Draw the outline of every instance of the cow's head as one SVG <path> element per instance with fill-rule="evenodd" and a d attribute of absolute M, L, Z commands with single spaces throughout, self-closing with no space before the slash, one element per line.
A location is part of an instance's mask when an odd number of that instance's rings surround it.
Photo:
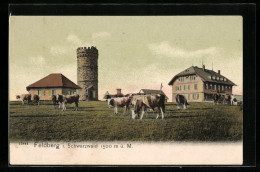
<path fill-rule="evenodd" d="M 58 102 L 62 103 L 63 101 L 63 95 L 58 95 Z"/>
<path fill-rule="evenodd" d="M 113 99 L 108 99 L 108 105 L 109 109 L 110 107 L 115 105 L 115 100 Z"/>
<path fill-rule="evenodd" d="M 16 99 L 20 99 L 20 95 L 16 95 Z"/>

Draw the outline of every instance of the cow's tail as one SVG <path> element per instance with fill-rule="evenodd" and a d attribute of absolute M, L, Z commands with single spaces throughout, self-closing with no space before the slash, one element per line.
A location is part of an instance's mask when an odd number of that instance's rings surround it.
<path fill-rule="evenodd" d="M 160 95 L 160 100 L 164 102 L 165 100 L 165 95 L 163 94 Z"/>
<path fill-rule="evenodd" d="M 187 101 L 187 100 L 186 98 L 185 103 L 186 105 L 190 105 Z"/>
<path fill-rule="evenodd" d="M 178 104 L 180 104 L 179 95 L 178 93 L 175 97 L 177 105 Z"/>
<path fill-rule="evenodd" d="M 162 109 L 163 113 L 165 113 L 165 104 L 163 102 Z"/>
<path fill-rule="evenodd" d="M 162 93 L 160 97 L 161 105 L 163 113 L 165 113 L 165 95 L 163 94 Z"/>

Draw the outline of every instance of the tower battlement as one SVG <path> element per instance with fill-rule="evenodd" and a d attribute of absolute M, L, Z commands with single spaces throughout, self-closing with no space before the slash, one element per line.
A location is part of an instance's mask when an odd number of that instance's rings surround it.
<path fill-rule="evenodd" d="M 89 47 L 78 47 L 77 50 L 78 53 L 83 52 L 81 53 L 85 52 L 87 53 L 88 52 L 98 52 L 97 48 L 93 46 Z"/>

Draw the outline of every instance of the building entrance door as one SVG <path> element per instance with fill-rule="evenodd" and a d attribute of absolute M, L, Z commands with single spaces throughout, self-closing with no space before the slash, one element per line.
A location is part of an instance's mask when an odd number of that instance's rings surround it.
<path fill-rule="evenodd" d="M 89 90 L 89 100 L 92 100 L 93 98 L 93 90 Z"/>

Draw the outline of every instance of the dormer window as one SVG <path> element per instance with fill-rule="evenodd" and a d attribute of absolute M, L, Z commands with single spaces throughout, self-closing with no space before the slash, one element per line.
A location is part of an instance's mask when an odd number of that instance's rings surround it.
<path fill-rule="evenodd" d="M 225 79 L 224 77 L 224 81 L 227 81 L 226 77 Z"/>
<path fill-rule="evenodd" d="M 212 76 L 212 79 L 215 80 L 215 76 Z"/>

